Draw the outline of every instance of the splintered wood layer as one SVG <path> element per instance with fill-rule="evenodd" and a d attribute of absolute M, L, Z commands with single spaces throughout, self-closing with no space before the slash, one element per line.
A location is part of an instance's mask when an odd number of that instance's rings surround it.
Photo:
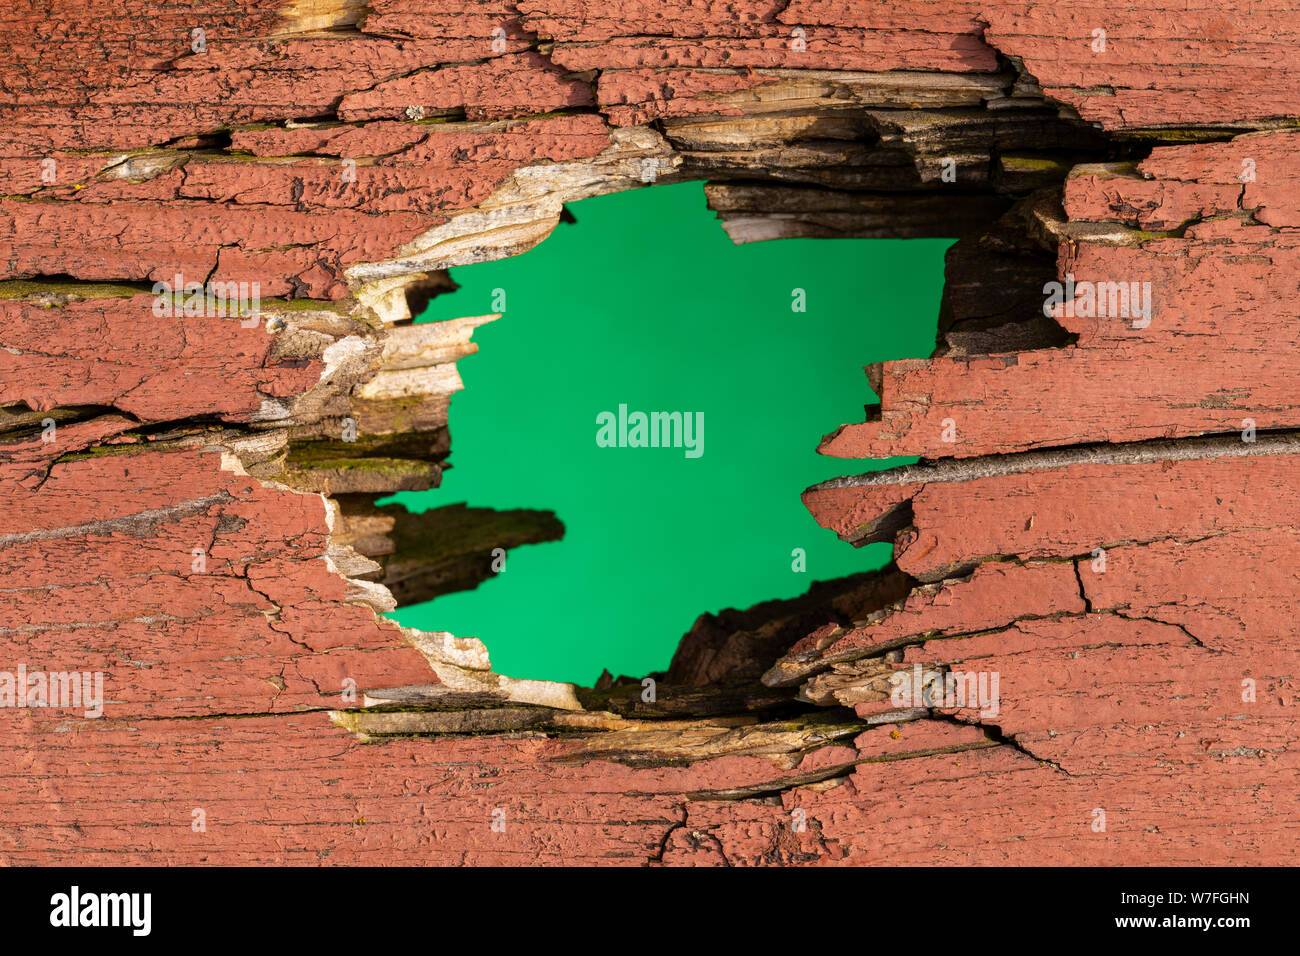
<path fill-rule="evenodd" d="M 1300 214 L 1294 189 L 1297 134 L 1278 132 L 1242 137 L 1228 143 L 1155 149 L 1136 173 L 1081 166 L 1066 182 L 1065 211 L 1070 221 L 1049 224 L 1062 237 L 1058 263 L 1058 300 L 1045 285 L 1038 305 L 1075 339 L 1066 347 L 977 356 L 957 354 L 880 363 L 868 370 L 881 400 L 863 424 L 846 425 L 822 440 L 822 452 L 845 457 L 908 455 L 961 457 L 1076 444 L 1286 428 L 1297 421 L 1296 398 L 1288 385 L 1300 372 L 1289 323 L 1300 284 Z M 1090 238 L 1081 228 L 1093 224 L 1110 232 Z M 1073 284 L 1066 298 L 1066 276 Z"/>
<path fill-rule="evenodd" d="M 103 674 L 103 700 L 18 705 L 0 672 L 0 721 L 11 764 L 21 770 L 1 797 L 0 859 L 7 863 L 1282 863 L 1296 852 L 1295 10 L 1189 11 L 1167 1 L 1104 8 L 1019 1 L 625 3 L 591 11 L 569 0 L 133 3 L 106 19 L 81 0 L 54 13 L 17 8 L 0 34 L 5 60 L 16 65 L 0 97 L 0 650 L 39 675 Z M 611 675 L 589 690 L 498 675 L 474 638 L 406 630 L 376 615 L 409 585 L 411 595 L 475 579 L 491 541 L 458 528 L 455 514 L 415 521 L 365 504 L 378 493 L 437 484 L 457 360 L 473 350 L 472 329 L 490 316 L 411 326 L 420 298 L 451 288 L 445 269 L 517 253 L 541 241 L 567 201 L 696 176 L 737 241 L 811 235 L 956 235 L 938 351 L 933 359 L 876 364 L 867 371 L 880 403 L 823 442 L 823 452 L 853 457 L 918 454 L 923 464 L 870 478 L 824 483 L 804 499 L 846 541 L 894 540 L 897 563 L 884 572 L 815 587 L 806 597 L 702 617 L 654 684 Z M 251 315 L 155 314 L 152 283 L 195 280 L 255 284 L 264 299 Z M 1061 304 L 1043 312 L 1047 280 L 1138 288 L 1136 315 Z M 544 515 L 504 517 L 489 537 L 509 545 L 555 533 Z M 445 520 L 437 548 L 408 545 L 418 526 Z"/>

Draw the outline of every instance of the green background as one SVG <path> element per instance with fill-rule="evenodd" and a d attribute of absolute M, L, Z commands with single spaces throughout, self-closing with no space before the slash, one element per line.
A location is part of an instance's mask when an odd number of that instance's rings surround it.
<path fill-rule="evenodd" d="M 602 670 L 635 676 L 666 668 L 681 637 L 700 613 L 801 594 L 814 582 L 884 565 L 891 555 L 888 544 L 855 549 L 815 523 L 800 501 L 800 492 L 819 480 L 902 463 L 834 460 L 815 453 L 819 438 L 844 422 L 862 421 L 864 404 L 875 401 L 861 367 L 871 361 L 931 354 L 943 281 L 943 255 L 952 240 L 780 240 L 735 246 L 706 205 L 701 183 L 638 189 L 572 204 L 576 224 L 561 224 L 547 240 L 522 256 L 452 270 L 461 289 L 433 300 L 419 322 L 492 313 L 495 290 L 505 291 L 504 316 L 474 332 L 480 352 L 457 363 L 467 388 L 451 400 L 452 463 L 439 489 L 390 497 L 417 511 L 462 501 L 478 507 L 552 509 L 567 528 L 562 541 L 510 550 L 504 570 L 477 589 L 398 609 L 392 616 L 405 625 L 483 639 L 498 673 L 592 684 Z M 687 460 L 681 448 L 598 448 L 596 415 L 622 403 L 631 410 L 704 412 L 704 456 Z M 792 312 L 794 288 L 806 291 L 806 313 Z M 806 573 L 792 571 L 794 548 L 806 550 Z"/>

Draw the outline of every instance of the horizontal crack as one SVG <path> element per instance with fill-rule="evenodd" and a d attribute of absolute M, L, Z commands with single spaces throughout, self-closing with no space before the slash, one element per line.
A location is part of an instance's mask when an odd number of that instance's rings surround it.
<path fill-rule="evenodd" d="M 1258 433 L 1255 442 L 1244 442 L 1239 433 L 1123 443 L 1099 443 L 957 459 L 938 459 L 857 476 L 836 478 L 811 486 L 808 492 L 840 488 L 965 481 L 1060 468 L 1082 464 L 1106 464 L 1119 465 L 1200 460 L 1230 457 L 1260 457 L 1300 453 L 1300 430 Z"/>
<path fill-rule="evenodd" d="M 179 519 L 203 512 L 215 505 L 236 500 L 227 492 L 223 491 L 215 494 L 188 500 L 166 508 L 150 509 L 121 517 L 90 522 L 78 525 L 13 534 L 0 535 L 0 548 L 37 541 L 55 540 L 118 532 L 123 532 L 138 536 L 150 534 L 157 523 Z"/>

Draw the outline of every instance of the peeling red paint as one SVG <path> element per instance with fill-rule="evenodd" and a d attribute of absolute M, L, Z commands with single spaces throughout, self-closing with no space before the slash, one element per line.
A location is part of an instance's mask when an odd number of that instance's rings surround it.
<path fill-rule="evenodd" d="M 0 97 L 0 280 L 0 338 L 0 667 L 104 673 L 104 718 L 84 720 L 78 708 L 0 708 L 12 784 L 0 795 L 2 863 L 1279 864 L 1295 856 L 1297 476 L 1294 316 L 1297 286 L 1294 11 L 1190 10 L 1161 1 L 1110 8 L 997 0 L 862 5 L 848 2 L 623 3 L 597 10 L 568 0 L 375 0 L 362 11 L 318 10 L 321 22 L 275 1 L 179 7 L 132 1 L 109 19 L 77 0 L 52 40 L 24 10 L 0 39 L 12 75 Z M 343 693 L 413 687 L 480 696 L 470 645 L 433 661 L 417 637 L 375 614 L 376 587 L 338 567 L 361 557 L 335 545 L 327 496 L 288 488 L 264 439 L 331 440 L 404 326 L 357 305 L 357 266 L 400 282 L 435 282 L 439 265 L 393 263 L 416 240 L 514 189 L 463 242 L 466 258 L 513 253 L 539 240 L 569 194 L 527 191 L 619 145 L 617 187 L 674 168 L 658 120 L 735 119 L 775 88 L 830 97 L 860 75 L 899 85 L 888 108 L 927 113 L 909 98 L 927 76 L 967 84 L 956 110 L 982 110 L 1007 62 L 1024 64 L 1006 101 L 1037 95 L 1112 132 L 1180 126 L 1223 141 L 1161 146 L 1130 162 L 1077 165 L 1041 226 L 1058 246 L 1058 281 L 1151 283 L 1152 320 L 1054 310 L 1065 344 L 882 363 L 878 417 L 842 426 L 821 447 L 838 457 L 924 456 L 917 469 L 811 488 L 803 498 L 816 519 L 851 542 L 894 541 L 897 570 L 889 586 L 862 585 L 826 603 L 743 706 L 698 717 L 547 708 L 587 724 L 553 738 L 536 729 L 360 740 L 322 710 L 364 711 Z M 806 679 L 875 680 L 881 664 L 998 675 L 996 714 L 970 706 L 900 708 L 881 694 L 827 712 L 792 702 Z M 231 319 L 153 315 L 148 285 L 176 276 L 259 283 L 261 296 L 322 298 L 284 340 Z M 536 687 L 495 685 L 486 714 L 536 716 Z M 364 437 L 399 440 L 398 414 L 387 408 L 362 417 Z M 440 409 L 402 410 L 431 448 L 442 441 Z M 941 160 L 902 140 L 900 170 L 917 178 Z M 324 343 L 334 359 L 358 366 L 330 392 Z M 699 757 L 665 765 L 656 733 Z M 628 753 L 581 749 L 620 734 Z M 241 473 L 239 447 L 267 479 Z"/>

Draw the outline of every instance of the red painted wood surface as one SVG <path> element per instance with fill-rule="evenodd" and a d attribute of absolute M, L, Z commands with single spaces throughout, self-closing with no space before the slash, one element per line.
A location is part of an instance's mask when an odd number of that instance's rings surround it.
<path fill-rule="evenodd" d="M 1178 3 L 854 2 L 614 3 L 381 0 L 309 28 L 284 2 L 132 0 L 109 17 L 87 0 L 48 6 L 21 0 L 1 14 L 0 59 L 12 65 L 0 101 L 0 279 L 128 283 L 117 295 L 86 285 L 70 301 L 42 301 L 20 290 L 0 302 L 0 405 L 43 413 L 82 408 L 46 443 L 38 425 L 0 444 L 0 669 L 104 672 L 104 717 L 86 720 L 78 709 L 0 707 L 10 784 L 0 794 L 2 863 L 1138 863 L 1285 863 L 1297 851 L 1297 452 L 1265 440 L 1300 427 L 1295 340 L 1300 210 L 1293 131 L 1267 128 L 1296 118 L 1299 12 L 1228 4 L 1197 11 Z M 788 687 L 884 647 L 901 649 L 900 662 L 999 673 L 999 714 L 942 707 L 914 721 L 871 703 L 856 712 L 881 724 L 789 759 L 729 755 L 663 768 L 572 756 L 574 741 L 531 734 L 361 741 L 329 718 L 350 680 L 362 691 L 439 682 L 438 666 L 333 566 L 328 500 L 248 476 L 217 451 L 114 445 L 124 435 L 196 421 L 247 428 L 269 399 L 293 400 L 320 386 L 324 362 L 277 354 L 264 330 L 221 320 L 154 317 L 147 286 L 175 275 L 261 283 L 261 295 L 346 300 L 350 267 L 397 258 L 413 240 L 534 169 L 601 156 L 616 129 L 676 116 L 737 114 L 712 98 L 813 71 L 993 73 L 1001 55 L 1021 63 L 1053 101 L 1114 133 L 1150 126 L 1202 126 L 1224 141 L 1158 147 L 1128 170 L 1079 166 L 1065 184 L 1063 211 L 1078 237 L 1059 246 L 1058 278 L 1152 283 L 1153 322 L 1057 315 L 1077 341 L 1057 349 L 884 362 L 878 421 L 845 424 L 821 449 L 846 458 L 917 454 L 956 470 L 806 492 L 814 518 L 850 541 L 893 540 L 899 568 L 916 579 L 911 596 L 851 625 L 826 621 L 774 662 L 768 679 Z M 1047 450 L 1089 443 L 1118 448 L 1169 438 L 1173 450 L 1053 463 Z M 1176 449 L 1207 435 L 1225 439 L 1186 454 Z"/>

